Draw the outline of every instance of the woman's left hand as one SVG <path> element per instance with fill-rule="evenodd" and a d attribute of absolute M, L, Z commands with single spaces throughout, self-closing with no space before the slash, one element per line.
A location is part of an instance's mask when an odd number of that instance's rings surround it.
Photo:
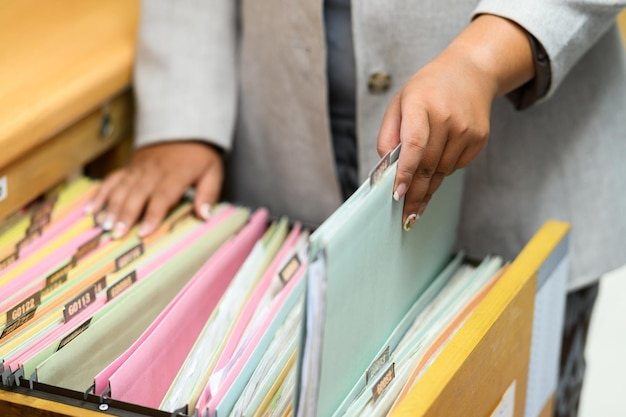
<path fill-rule="evenodd" d="M 487 144 L 490 124 L 490 112 L 493 100 L 530 80 L 534 75 L 532 55 L 526 34 L 519 26 L 505 19 L 488 15 L 479 17 L 439 56 L 421 69 L 406 83 L 387 108 L 378 137 L 378 152 L 382 156 L 402 142 L 394 186 L 393 198 L 399 200 L 404 197 L 403 224 L 405 230 L 410 230 L 414 223 L 423 213 L 431 197 L 445 178 L 456 170 L 467 166 Z M 503 47 L 506 53 L 500 56 Z"/>

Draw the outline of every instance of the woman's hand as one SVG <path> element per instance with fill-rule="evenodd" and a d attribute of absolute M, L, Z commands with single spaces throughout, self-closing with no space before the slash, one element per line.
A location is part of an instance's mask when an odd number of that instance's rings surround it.
<path fill-rule="evenodd" d="M 105 230 L 113 230 L 113 238 L 120 238 L 136 223 L 143 211 L 139 235 L 143 237 L 154 231 L 165 217 L 169 209 L 178 202 L 188 187 L 195 185 L 196 189 L 194 208 L 199 217 L 207 220 L 210 216 L 211 205 L 215 203 L 219 197 L 223 180 L 223 164 L 222 157 L 216 149 L 204 143 L 187 141 L 151 145 L 137 150 L 128 166 L 109 175 L 99 187 L 86 211 L 91 214 L 105 208 L 102 225 Z"/>
<path fill-rule="evenodd" d="M 446 176 L 468 165 L 488 143 L 491 104 L 497 96 L 505 94 L 532 79 L 534 72 L 532 55 L 526 32 L 514 23 L 499 17 L 484 15 L 474 20 L 452 43 L 445 51 L 415 74 L 390 103 L 384 117 L 378 139 L 378 151 L 381 156 L 402 143 L 394 186 L 393 198 L 399 200 L 404 196 L 403 227 L 409 231 L 415 222 L 423 213 L 431 197 Z"/>

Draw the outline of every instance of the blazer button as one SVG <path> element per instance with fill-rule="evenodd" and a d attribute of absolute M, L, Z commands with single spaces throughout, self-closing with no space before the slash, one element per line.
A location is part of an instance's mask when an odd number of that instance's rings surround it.
<path fill-rule="evenodd" d="M 368 80 L 368 88 L 369 92 L 373 94 L 377 94 L 386 92 L 389 88 L 391 84 L 391 75 L 387 73 L 383 72 L 378 72 L 371 74 Z"/>

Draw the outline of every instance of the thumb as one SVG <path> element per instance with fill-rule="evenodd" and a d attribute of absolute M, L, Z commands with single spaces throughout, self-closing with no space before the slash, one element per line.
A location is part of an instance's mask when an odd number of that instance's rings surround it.
<path fill-rule="evenodd" d="M 398 93 L 390 103 L 384 115 L 381 125 L 377 141 L 377 150 L 380 156 L 382 157 L 397 146 L 400 142 L 401 111 L 399 94 Z"/>

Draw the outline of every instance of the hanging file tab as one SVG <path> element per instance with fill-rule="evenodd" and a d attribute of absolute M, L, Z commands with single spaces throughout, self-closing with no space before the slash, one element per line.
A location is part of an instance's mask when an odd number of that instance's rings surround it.
<path fill-rule="evenodd" d="M 378 183 L 383 174 L 390 165 L 391 163 L 391 150 L 381 159 L 371 172 L 369 177 L 370 179 L 370 187 L 372 187 Z"/>
<path fill-rule="evenodd" d="M 7 323 L 0 336 L 0 340 L 7 336 L 14 331 L 33 318 L 38 306 L 41 304 L 41 297 L 40 292 L 36 292 L 25 299 L 14 307 L 7 311 L 6 316 L 6 323 Z"/>
<path fill-rule="evenodd" d="M 366 372 L 366 384 L 368 384 L 380 371 L 389 361 L 390 357 L 390 348 L 388 345 L 383 352 L 371 365 Z"/>
<path fill-rule="evenodd" d="M 115 270 L 117 271 L 123 268 L 131 263 L 141 256 L 144 252 L 144 248 L 143 243 L 139 243 L 139 244 L 130 249 L 126 252 L 118 257 L 115 261 Z"/>
<path fill-rule="evenodd" d="M 298 253 L 295 253 L 291 259 L 287 263 L 280 272 L 279 276 L 284 285 L 295 275 L 302 263 Z"/>
<path fill-rule="evenodd" d="M 71 269 L 76 265 L 72 259 L 65 265 L 61 267 L 46 277 L 46 287 L 52 286 L 59 281 L 66 279 L 67 275 Z"/>
<path fill-rule="evenodd" d="M 130 287 L 137 281 L 137 276 L 136 271 L 132 271 L 132 272 L 119 280 L 109 288 L 107 290 L 107 303 L 118 296 Z"/>
<path fill-rule="evenodd" d="M 77 248 L 76 252 L 72 258 L 72 262 L 76 263 L 98 247 L 100 243 L 100 241 L 102 234 L 98 234 Z"/>
<path fill-rule="evenodd" d="M 43 232 L 43 228 L 39 228 L 35 230 L 34 230 L 30 233 L 26 234 L 26 235 L 23 239 L 19 240 L 16 244 L 16 250 L 18 253 L 21 252 L 24 247 L 29 245 L 39 238 L 42 234 Z"/>
<path fill-rule="evenodd" d="M 91 286 L 91 287 L 66 304 L 63 312 L 64 318 L 64 322 L 66 323 L 90 305 L 96 300 L 96 291 L 95 286 Z"/>
<path fill-rule="evenodd" d="M 372 388 L 373 401 L 376 401 L 389 385 L 395 377 L 395 363 L 392 363 L 385 373 L 384 373 Z"/>
<path fill-rule="evenodd" d="M 60 341 L 56 351 L 58 351 L 68 344 L 77 337 L 89 328 L 90 323 L 91 325 L 92 318 L 89 318 L 79 326 L 76 329 L 66 336 Z"/>
<path fill-rule="evenodd" d="M 9 266 L 18 260 L 18 253 L 19 252 L 15 251 L 0 261 L 0 271 L 1 271 Z"/>

